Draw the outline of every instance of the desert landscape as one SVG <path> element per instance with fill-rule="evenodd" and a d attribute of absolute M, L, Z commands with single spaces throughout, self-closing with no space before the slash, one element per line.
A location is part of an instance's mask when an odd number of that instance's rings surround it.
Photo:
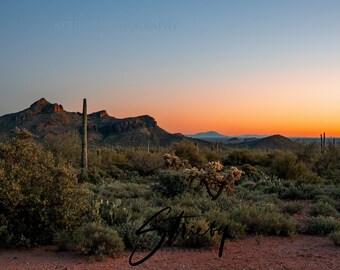
<path fill-rule="evenodd" d="M 0 8 L 0 270 L 53 269 L 65 270 L 100 269 L 170 269 L 337 270 L 340 264 L 340 76 L 340 36 L 340 1 L 289 0 L 285 1 L 179 0 L 29 0 L 23 1 L 1 0 Z"/>

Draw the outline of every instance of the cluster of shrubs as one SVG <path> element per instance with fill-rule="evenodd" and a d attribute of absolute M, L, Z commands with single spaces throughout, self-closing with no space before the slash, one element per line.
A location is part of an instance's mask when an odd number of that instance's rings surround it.
<path fill-rule="evenodd" d="M 24 131 L 18 131 L 17 137 L 9 141 L 4 142 L 0 144 L 0 246 L 15 246 L 41 244 L 45 244 L 51 242 L 55 234 L 61 229 L 72 229 L 78 226 L 84 221 L 91 218 L 91 208 L 89 194 L 87 190 L 81 185 L 79 185 L 74 169 L 63 160 L 55 158 L 50 152 L 46 152 L 42 147 L 32 141 L 34 140 L 29 133 Z"/>
<path fill-rule="evenodd" d="M 27 246 L 50 243 L 55 239 L 59 239 L 60 249 L 76 251 L 88 255 L 114 255 L 127 248 L 151 249 L 161 240 L 161 234 L 154 231 L 141 235 L 135 235 L 137 231 L 147 219 L 165 207 L 172 206 L 169 214 L 163 213 L 150 222 L 150 226 L 160 226 L 167 233 L 164 245 L 170 245 L 188 247 L 207 247 L 216 246 L 221 236 L 217 231 L 222 230 L 228 238 L 235 239 L 250 235 L 294 235 L 300 227 L 290 215 L 298 213 L 303 207 L 301 203 L 295 200 L 306 199 L 313 200 L 308 217 L 304 224 L 303 233 L 328 235 L 339 245 L 339 233 L 340 189 L 335 179 L 338 167 L 330 155 L 305 148 L 296 153 L 280 151 L 266 152 L 260 151 L 238 150 L 230 152 L 223 160 L 224 166 L 237 165 L 246 173 L 236 184 L 233 197 L 224 192 L 216 201 L 212 201 L 202 184 L 190 189 L 187 178 L 183 171 L 166 170 L 163 164 L 162 153 L 155 151 L 110 150 L 106 149 L 90 151 L 90 169 L 86 172 L 73 169 L 68 161 L 77 162 L 63 144 L 66 159 L 58 153 L 56 144 L 50 147 L 54 154 L 38 144 L 30 134 L 24 131 L 18 131 L 17 137 L 0 144 L 0 247 Z M 222 153 L 206 149 L 198 149 L 195 144 L 180 142 L 167 149 L 182 159 L 187 161 L 188 166 L 203 167 L 206 162 L 211 161 L 222 160 Z M 321 159 L 326 159 L 331 165 L 331 169 L 322 169 L 325 161 Z M 190 218 L 179 218 L 176 226 L 176 218 L 182 215 L 191 216 Z M 281 199 L 293 200 L 283 203 Z M 171 241 L 176 233 L 178 237 Z"/>

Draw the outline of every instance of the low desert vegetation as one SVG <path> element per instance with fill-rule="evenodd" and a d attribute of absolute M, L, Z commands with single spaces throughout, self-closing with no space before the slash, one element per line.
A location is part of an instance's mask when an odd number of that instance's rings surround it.
<path fill-rule="evenodd" d="M 340 150 L 332 144 L 322 153 L 315 144 L 302 145 L 295 151 L 270 151 L 239 149 L 207 149 L 185 141 L 173 144 L 170 148 L 146 149 L 90 147 L 88 169 L 80 169 L 80 147 L 73 146 L 79 139 L 75 134 L 65 137 L 59 145 L 57 138 L 42 146 L 28 131 L 18 130 L 15 138 L 0 143 L 0 247 L 13 247 L 41 245 L 58 241 L 61 250 L 71 250 L 87 255 L 114 256 L 125 249 L 151 250 L 161 239 L 162 233 L 154 231 L 138 235 L 137 231 L 144 225 L 146 229 L 157 225 L 166 235 L 163 246 L 200 247 L 215 247 L 221 236 L 216 231 L 223 230 L 229 239 L 238 239 L 246 236 L 273 235 L 291 236 L 299 233 L 328 236 L 339 246 Z M 298 220 L 294 216 L 304 214 L 303 218 Z M 191 234 L 188 228 L 193 228 Z"/>

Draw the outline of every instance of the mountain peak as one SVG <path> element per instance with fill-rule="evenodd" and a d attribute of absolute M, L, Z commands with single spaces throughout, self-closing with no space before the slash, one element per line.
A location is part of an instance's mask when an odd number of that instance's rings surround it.
<path fill-rule="evenodd" d="M 41 98 L 35 102 L 30 106 L 29 110 L 36 114 L 39 113 L 46 113 L 59 112 L 63 111 L 63 106 L 59 104 L 55 103 L 53 104 L 49 102 L 44 98 Z"/>
<path fill-rule="evenodd" d="M 33 103 L 30 107 L 38 106 L 40 105 L 44 105 L 51 104 L 44 98 L 40 98 L 40 99 Z"/>

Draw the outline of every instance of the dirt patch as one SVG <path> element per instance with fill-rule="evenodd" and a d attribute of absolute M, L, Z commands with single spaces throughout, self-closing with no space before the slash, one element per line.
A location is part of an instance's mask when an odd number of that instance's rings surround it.
<path fill-rule="evenodd" d="M 110 258 L 103 261 L 97 261 L 74 254 L 70 253 L 60 253 L 56 252 L 56 247 L 52 246 L 48 247 L 42 247 L 26 250 L 0 250 L 0 269 L 51 269 L 68 270 L 85 269 L 89 270 L 106 269 L 117 269 L 121 270 L 128 269 L 198 269 L 233 269 L 237 270 L 246 269 L 300 269 L 317 270 L 324 269 L 333 270 L 338 269 L 340 258 L 340 249 L 333 244 L 327 237 L 318 237 L 300 235 L 294 238 L 284 237 L 269 237 L 253 238 L 249 237 L 241 240 L 226 243 L 222 257 L 218 258 L 218 248 L 210 250 L 192 250 L 166 249 L 160 250 L 146 262 L 138 266 L 133 267 L 128 264 L 128 259 L 131 253 L 127 252 L 122 253 L 119 257 L 114 259 Z M 147 253 L 137 253 L 136 259 L 141 258 Z"/>

